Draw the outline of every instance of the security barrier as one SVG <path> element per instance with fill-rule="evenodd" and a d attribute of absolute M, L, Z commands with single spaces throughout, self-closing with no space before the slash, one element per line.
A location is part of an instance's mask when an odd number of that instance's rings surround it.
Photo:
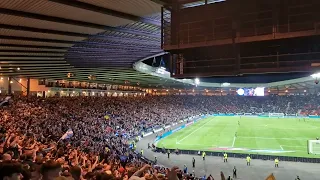
<path fill-rule="evenodd" d="M 245 163 L 245 159 L 249 154 L 252 160 L 256 159 L 265 160 L 272 160 L 272 161 L 276 158 L 277 158 L 281 161 L 303 162 L 306 163 L 320 163 L 320 158 L 309 158 L 299 157 L 281 156 L 267 155 L 253 154 L 235 153 L 228 152 L 227 151 L 228 157 L 237 158 L 243 158 Z M 192 150 L 179 150 L 179 154 L 185 154 L 198 156 L 198 151 Z M 222 158 L 224 152 L 217 152 L 205 151 L 207 156 L 217 156 Z M 159 152 L 160 153 L 164 151 L 160 148 L 156 148 L 155 152 Z M 171 153 L 175 152 L 175 149 L 169 149 Z M 203 152 L 202 150 L 201 153 Z"/>

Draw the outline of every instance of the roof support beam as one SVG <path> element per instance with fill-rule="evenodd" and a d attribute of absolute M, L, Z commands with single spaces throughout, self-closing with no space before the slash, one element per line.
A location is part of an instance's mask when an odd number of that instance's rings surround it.
<path fill-rule="evenodd" d="M 99 34 L 94 34 L 96 35 L 92 35 L 87 38 L 96 38 L 109 39 L 113 39 L 117 40 L 119 39 L 132 40 L 136 40 L 140 42 L 144 42 L 142 41 L 149 42 L 155 42 L 159 43 L 161 42 L 160 35 L 158 39 L 150 38 L 144 38 L 133 36 L 128 37 L 119 35 L 115 35 Z"/>
<path fill-rule="evenodd" d="M 35 19 L 40 20 L 53 22 L 58 23 L 73 25 L 78 26 L 91 28 L 104 30 L 120 32 L 137 35 L 150 37 L 159 38 L 159 35 L 157 35 L 150 33 L 146 33 L 139 31 L 122 28 L 116 27 L 107 26 L 88 22 L 73 20 L 57 17 L 55 17 L 39 14 L 32 13 L 3 8 L 0 8 L 0 14 L 4 14 L 9 15 Z"/>
<path fill-rule="evenodd" d="M 36 38 L 26 37 L 12 36 L 8 36 L 0 35 L 0 39 L 18 40 L 29 41 L 41 42 L 56 43 L 69 44 L 73 44 L 76 42 L 74 41 L 60 40 L 50 39 Z"/>
<path fill-rule="evenodd" d="M 149 0 L 151 1 L 158 4 L 164 6 L 168 4 L 162 0 Z"/>
<path fill-rule="evenodd" d="M 144 23 L 149 24 L 160 27 L 161 25 L 162 24 L 158 21 L 141 17 L 126 13 L 117 11 L 110 9 L 102 7 L 87 3 L 78 1 L 70 0 L 49 0 L 53 2 L 62 4 L 78 8 L 83 9 L 90 11 L 96 12 L 120 18 L 135 21 L 139 21 Z"/>
<path fill-rule="evenodd" d="M 32 54 L 18 55 L 13 54 L 5 55 L 0 54 L 0 59 L 6 58 L 11 60 L 12 57 L 12 59 L 25 58 L 32 58 L 36 59 L 45 58 L 50 58 L 61 59 L 64 57 L 60 56 L 44 55 L 42 55 L 36 56 Z"/>
<path fill-rule="evenodd" d="M 130 39 L 132 40 L 124 39 L 120 38 L 122 37 L 112 37 L 114 38 L 106 37 L 96 37 L 93 39 L 108 41 L 110 43 L 129 43 L 133 44 L 135 43 L 143 45 L 158 46 L 159 46 L 160 42 L 159 42 L 140 40 Z"/>
<path fill-rule="evenodd" d="M 130 47 L 134 49 L 142 48 L 143 49 L 148 48 L 148 50 L 151 49 L 157 49 L 161 50 L 160 45 L 159 46 L 154 44 L 154 45 L 135 44 L 125 44 L 114 42 L 102 42 L 84 41 L 80 41 L 82 42 L 77 42 L 76 41 L 75 46 L 81 45 L 85 45 L 87 47 L 91 46 L 106 47 L 110 46 L 111 47 L 124 48 L 128 48 Z"/>
<path fill-rule="evenodd" d="M 62 35 L 66 36 L 81 37 L 85 38 L 89 36 L 91 34 L 85 34 L 72 32 L 62 31 L 46 29 L 35 28 L 31 27 L 20 26 L 16 26 L 4 24 L 0 24 L 0 28 L 5 29 L 17 30 L 22 31 L 35 32 L 49 34 Z"/>
<path fill-rule="evenodd" d="M 41 51 L 27 50 L 28 49 L 24 50 L 15 50 L 7 49 L 9 50 L 4 49 L 0 49 L 0 53 L 40 53 L 38 54 L 49 53 L 59 54 L 63 55 L 64 53 L 65 52 L 49 51 Z M 26 56 L 28 56 L 27 54 Z"/>
<path fill-rule="evenodd" d="M 77 45 L 79 46 L 74 46 L 70 47 L 70 52 L 73 51 L 78 51 L 84 49 L 82 50 L 95 51 L 99 50 L 116 51 L 146 51 L 146 49 L 147 48 L 137 47 L 133 47 L 121 46 L 123 47 L 115 46 L 98 46 L 86 45 L 88 46 L 80 45 L 82 46 Z M 163 51 L 159 48 L 148 48 L 147 52 L 148 51 L 152 52 L 156 52 Z"/>
<path fill-rule="evenodd" d="M 69 49 L 66 47 L 61 47 L 53 46 L 49 46 L 33 45 L 28 45 L 12 44 L 0 44 L 0 47 L 10 47 L 25 48 L 43 48 L 48 49 L 65 50 Z"/>

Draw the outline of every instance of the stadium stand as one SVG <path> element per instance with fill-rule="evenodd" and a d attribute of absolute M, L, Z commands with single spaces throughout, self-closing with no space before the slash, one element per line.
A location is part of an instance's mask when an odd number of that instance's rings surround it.
<path fill-rule="evenodd" d="M 290 102 L 295 105 L 290 107 L 290 113 L 296 113 L 300 110 L 304 113 L 315 113 L 319 111 L 317 104 L 318 97 L 312 96 L 285 96 L 251 97 L 224 96 L 220 97 L 193 96 L 149 96 L 142 98 L 77 97 L 61 98 L 32 98 L 16 97 L 10 104 L 1 109 L 1 154 L 2 160 L 0 174 L 2 179 L 7 176 L 11 176 L 15 173 L 21 173 L 24 179 L 50 179 L 59 176 L 59 170 L 65 178 L 83 179 L 134 179 L 143 171 L 151 168 L 133 151 L 128 148 L 129 141 L 137 135 L 145 132 L 150 128 L 154 128 L 168 124 L 190 116 L 206 113 L 229 112 L 253 112 L 251 107 L 256 107 L 259 111 L 268 112 L 276 109 L 283 112 L 287 110 L 286 105 Z M 156 178 L 160 179 L 169 178 L 176 175 L 169 172 L 165 178 L 162 174 L 166 174 L 166 168 L 152 168 L 153 174 L 144 173 L 146 179 Z M 247 104 L 244 106 L 236 106 L 236 104 Z M 183 179 L 190 179 L 186 175 Z M 2 169 L 11 169 L 6 172 Z"/>

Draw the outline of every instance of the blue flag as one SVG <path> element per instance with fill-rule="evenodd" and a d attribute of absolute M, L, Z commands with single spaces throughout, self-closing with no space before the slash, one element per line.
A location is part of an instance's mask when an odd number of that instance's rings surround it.
<path fill-rule="evenodd" d="M 62 134 L 62 137 L 59 139 L 63 139 L 62 140 L 71 138 L 73 136 L 73 132 L 71 128 L 67 131 L 66 132 L 63 136 Z"/>

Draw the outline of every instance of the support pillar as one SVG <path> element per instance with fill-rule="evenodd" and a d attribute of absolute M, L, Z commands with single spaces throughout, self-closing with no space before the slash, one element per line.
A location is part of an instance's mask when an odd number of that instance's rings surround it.
<path fill-rule="evenodd" d="M 42 93 L 42 97 L 45 98 L 46 96 L 46 92 L 44 90 Z"/>
<path fill-rule="evenodd" d="M 30 78 L 27 78 L 27 98 L 30 94 Z"/>
<path fill-rule="evenodd" d="M 11 95 L 12 93 L 12 86 L 11 85 L 12 77 L 9 77 L 8 80 L 8 95 Z"/>

